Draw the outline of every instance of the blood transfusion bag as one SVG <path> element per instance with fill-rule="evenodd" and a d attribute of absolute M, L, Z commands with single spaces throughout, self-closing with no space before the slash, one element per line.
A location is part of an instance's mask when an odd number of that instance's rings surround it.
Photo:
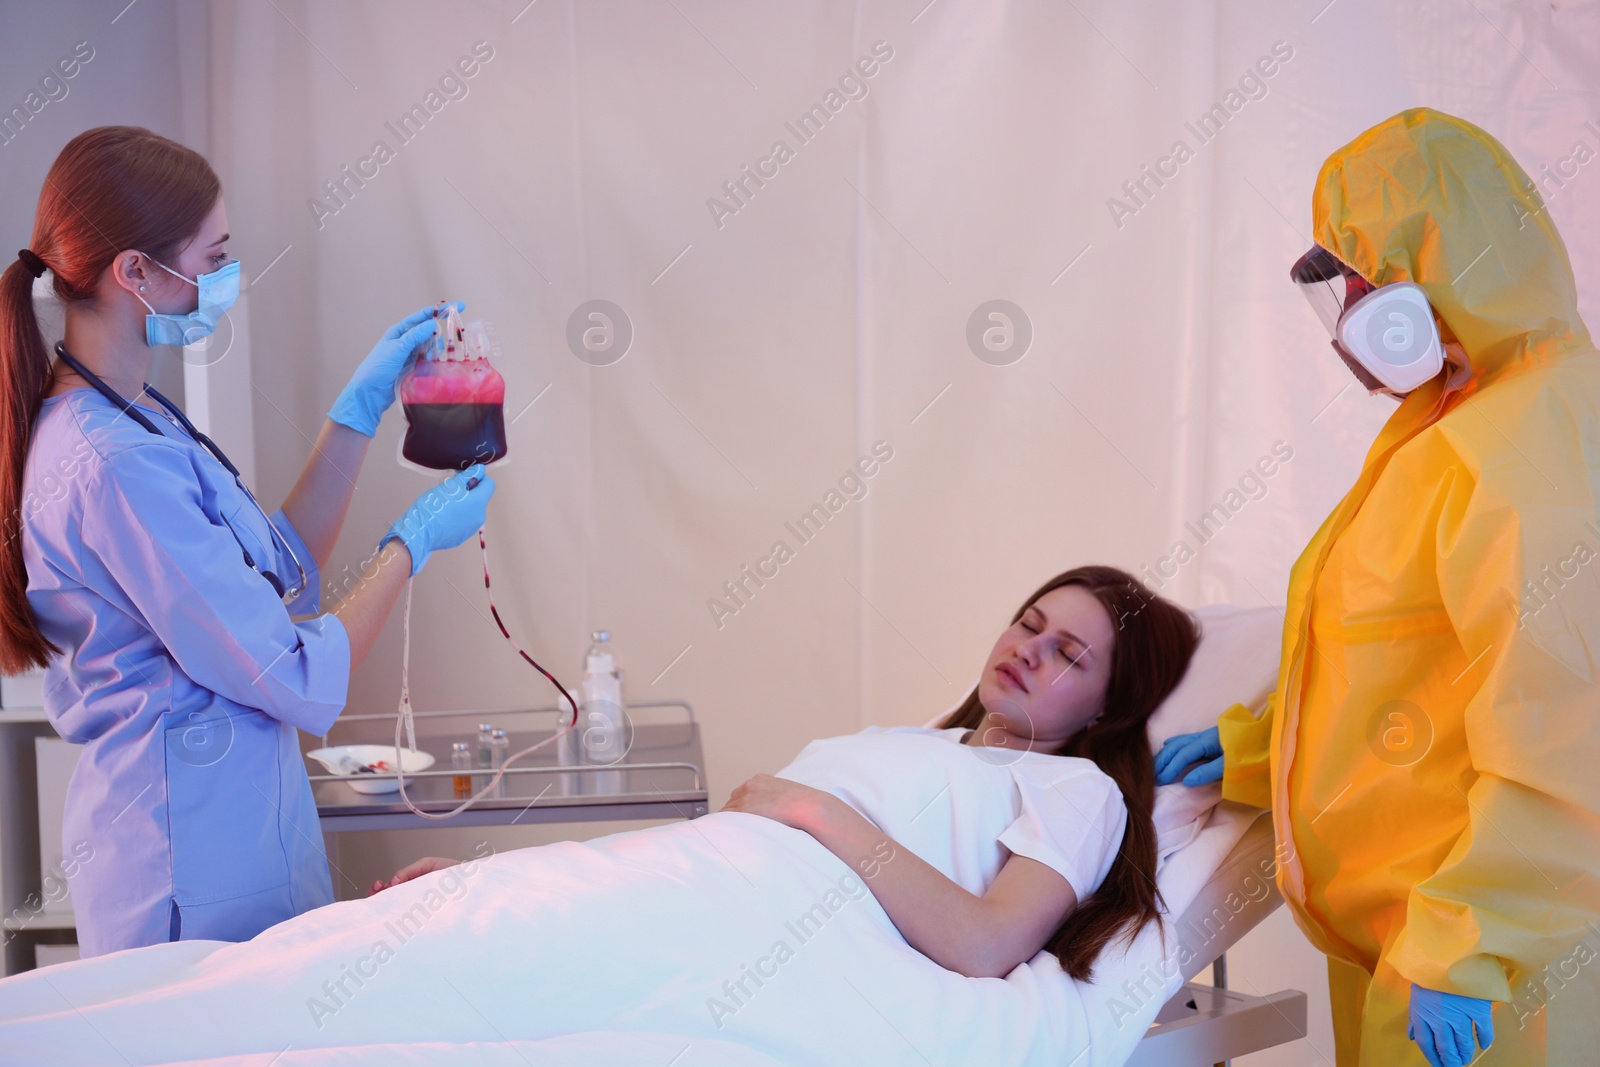
<path fill-rule="evenodd" d="M 490 464 L 508 455 L 503 412 L 505 385 L 489 360 L 494 344 L 484 321 L 463 322 L 454 304 L 440 308 L 445 314 L 434 337 L 401 380 L 399 390 L 407 425 L 401 452 L 403 460 L 421 467 L 439 470 L 464 469 L 475 463 Z"/>

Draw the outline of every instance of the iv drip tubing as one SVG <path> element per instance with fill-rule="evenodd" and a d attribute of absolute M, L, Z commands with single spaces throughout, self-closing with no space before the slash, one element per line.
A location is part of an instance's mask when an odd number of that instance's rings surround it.
<path fill-rule="evenodd" d="M 409 698 L 409 663 L 412 578 L 408 577 L 406 587 L 406 601 L 403 613 L 403 640 L 401 694 L 395 727 L 395 766 L 402 801 L 412 813 L 424 819 L 441 820 L 452 819 L 493 790 L 503 778 L 504 770 L 517 760 L 559 739 L 576 727 L 580 710 L 572 696 L 562 684 L 515 642 L 500 616 L 493 600 L 484 532 L 480 527 L 478 537 L 483 559 L 485 589 L 493 617 L 501 632 L 521 656 L 555 686 L 571 709 L 571 720 L 546 739 L 510 755 L 489 779 L 485 786 L 448 812 L 436 813 L 420 810 L 406 793 L 405 776 L 401 771 L 402 729 L 409 749 L 416 750 L 414 719 Z"/>

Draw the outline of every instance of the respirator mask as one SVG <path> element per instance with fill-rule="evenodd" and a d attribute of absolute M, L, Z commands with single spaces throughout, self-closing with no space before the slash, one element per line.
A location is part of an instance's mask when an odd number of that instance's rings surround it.
<path fill-rule="evenodd" d="M 1370 394 L 1387 394 L 1399 398 L 1435 377 L 1444 367 L 1444 352 L 1434 313 L 1422 287 L 1412 282 L 1398 282 L 1376 287 L 1318 245 L 1295 262 L 1290 275 L 1328 331 L 1334 349 Z"/>

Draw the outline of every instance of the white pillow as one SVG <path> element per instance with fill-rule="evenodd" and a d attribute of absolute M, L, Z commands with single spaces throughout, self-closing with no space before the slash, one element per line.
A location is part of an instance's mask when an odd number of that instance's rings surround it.
<path fill-rule="evenodd" d="M 1147 725 L 1153 753 L 1171 736 L 1203 730 L 1215 725 L 1219 715 L 1234 703 L 1243 703 L 1259 714 L 1277 683 L 1284 613 L 1281 607 L 1243 608 L 1231 605 L 1213 605 L 1192 611 L 1203 634 L 1182 681 L 1154 713 Z M 1163 859 L 1195 839 L 1221 795 L 1220 783 L 1194 788 L 1178 782 L 1156 788 L 1153 820 L 1158 836 L 1158 856 Z M 932 728 L 958 707 L 960 702 L 923 724 Z"/>
<path fill-rule="evenodd" d="M 1214 605 L 1193 610 L 1203 635 L 1182 681 L 1153 714 L 1148 725 L 1153 753 L 1171 736 L 1203 730 L 1215 725 L 1221 713 L 1234 703 L 1241 703 L 1259 713 L 1277 685 L 1284 615 L 1281 607 L 1242 608 L 1231 605 Z"/>
<path fill-rule="evenodd" d="M 1234 703 L 1242 703 L 1259 714 L 1277 683 L 1284 613 L 1278 607 L 1242 608 L 1230 605 L 1213 605 L 1193 611 L 1203 634 L 1182 681 L 1153 714 L 1147 726 L 1153 753 L 1171 736 L 1203 730 L 1215 725 L 1219 715 Z M 1221 782 L 1191 788 L 1180 781 L 1156 787 L 1152 818 L 1158 837 L 1158 859 L 1163 860 L 1197 837 L 1221 796 Z"/>

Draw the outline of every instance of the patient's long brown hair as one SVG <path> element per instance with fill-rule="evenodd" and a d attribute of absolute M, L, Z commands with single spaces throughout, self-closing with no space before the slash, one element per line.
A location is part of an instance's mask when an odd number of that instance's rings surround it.
<path fill-rule="evenodd" d="M 105 126 L 84 131 L 65 145 L 44 179 L 28 249 L 47 266 L 54 295 L 69 306 L 94 302 L 101 277 L 121 251 L 134 249 L 166 261 L 196 234 L 221 192 L 219 180 L 205 159 L 193 150 L 141 127 Z M 51 362 L 32 301 L 33 277 L 21 259 L 12 259 L 0 273 L 0 673 L 9 674 L 47 665 L 49 657 L 62 651 L 42 633 L 26 597 L 28 579 L 23 554 L 22 482 L 33 429 L 51 381 Z"/>
<path fill-rule="evenodd" d="M 1156 595 L 1128 573 L 1112 567 L 1091 565 L 1074 568 L 1051 579 L 1029 597 L 1012 618 L 1013 626 L 1041 596 L 1062 586 L 1079 585 L 1097 598 L 1109 614 L 1115 629 L 1103 714 L 1097 723 L 1067 740 L 1052 754 L 1090 759 L 1119 785 L 1127 808 L 1127 823 L 1120 851 L 1103 883 L 1064 920 L 1044 947 L 1055 955 L 1064 971 L 1076 980 L 1090 980 L 1097 956 L 1120 932 L 1130 942 L 1146 924 L 1159 919 L 1160 895 L 1156 885 L 1156 835 L 1152 819 L 1154 800 L 1154 766 L 1145 725 L 1153 712 L 1180 682 L 1200 639 L 1199 627 L 1186 611 Z M 940 728 L 980 728 L 986 712 L 975 688 L 965 701 L 940 723 Z"/>

